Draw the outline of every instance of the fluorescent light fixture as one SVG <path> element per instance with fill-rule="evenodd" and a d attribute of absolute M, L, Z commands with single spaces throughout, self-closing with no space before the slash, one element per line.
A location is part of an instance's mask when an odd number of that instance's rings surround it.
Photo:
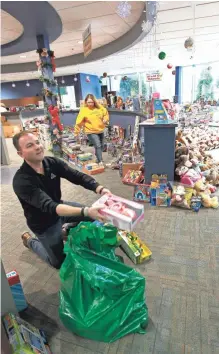
<path fill-rule="evenodd" d="M 84 42 L 81 40 L 80 40 L 76 43 L 81 44 Z"/>
<path fill-rule="evenodd" d="M 20 55 L 20 58 L 26 58 L 26 55 Z"/>

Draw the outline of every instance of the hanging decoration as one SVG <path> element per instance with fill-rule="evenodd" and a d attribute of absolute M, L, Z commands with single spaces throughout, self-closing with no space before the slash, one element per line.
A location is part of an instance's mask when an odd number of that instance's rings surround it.
<path fill-rule="evenodd" d="M 164 60 L 166 57 L 166 53 L 162 51 L 162 53 L 161 51 L 158 55 L 158 57 L 160 60 Z"/>
<path fill-rule="evenodd" d="M 40 56 L 40 57 L 45 58 L 49 57 L 50 59 L 50 63 L 46 62 L 42 62 L 40 59 L 37 63 L 38 68 L 47 67 L 46 65 L 49 64 L 49 67 L 53 68 L 52 69 L 54 73 L 56 71 L 56 67 L 55 60 L 54 51 L 48 50 L 45 48 L 41 48 L 36 51 Z"/>
<path fill-rule="evenodd" d="M 12 87 L 15 88 L 16 87 L 15 83 L 12 83 Z"/>
<path fill-rule="evenodd" d="M 124 81 L 126 81 L 128 78 L 128 76 L 125 76 L 121 79 Z"/>
<path fill-rule="evenodd" d="M 52 121 L 53 125 L 57 125 L 59 130 L 62 131 L 63 131 L 63 126 L 61 124 L 59 114 L 59 110 L 57 106 L 51 105 L 48 108 L 48 110 L 52 117 Z"/>
<path fill-rule="evenodd" d="M 117 80 L 117 76 L 114 76 L 114 80 Z"/>
<path fill-rule="evenodd" d="M 89 76 L 86 76 L 86 82 L 88 82 L 89 84 L 90 80 Z"/>
<path fill-rule="evenodd" d="M 74 81 L 77 82 L 78 80 L 75 74 L 74 79 Z"/>
<path fill-rule="evenodd" d="M 30 85 L 30 84 L 27 80 L 26 85 L 28 88 Z"/>
<path fill-rule="evenodd" d="M 168 62 L 167 67 L 168 69 L 172 69 L 173 65 L 169 63 Z"/>
<path fill-rule="evenodd" d="M 194 40 L 190 37 L 186 39 L 184 43 L 184 47 L 188 50 L 186 51 L 192 51 L 194 44 Z"/>
<path fill-rule="evenodd" d="M 64 84 L 65 84 L 65 81 L 63 77 L 62 78 L 61 83 Z"/>
<path fill-rule="evenodd" d="M 50 85 L 55 86 L 57 85 L 57 80 L 49 79 L 45 77 L 42 75 L 39 77 L 39 80 L 42 82 L 44 82 Z"/>
<path fill-rule="evenodd" d="M 176 75 L 176 70 L 173 70 L 172 73 L 172 75 Z"/>
<path fill-rule="evenodd" d="M 58 100 L 56 84 L 57 86 L 57 80 L 55 80 L 53 74 L 56 70 L 54 51 L 48 50 L 45 48 L 36 50 L 39 55 L 39 59 L 36 64 L 37 64 L 38 69 L 41 73 L 39 79 L 43 84 L 42 94 L 44 95 L 45 99 L 45 104 L 44 102 L 45 110 L 45 114 L 47 118 L 49 127 L 49 131 L 51 139 L 52 147 L 52 151 L 54 155 L 62 156 L 62 132 L 63 128 L 59 116 L 59 111 L 57 105 L 57 98 Z"/>
<path fill-rule="evenodd" d="M 105 71 L 103 74 L 103 78 L 106 78 L 107 77 L 107 73 Z"/>
<path fill-rule="evenodd" d="M 116 12 L 122 19 L 128 18 L 126 17 L 130 16 L 131 12 L 131 8 L 132 8 L 131 4 L 127 1 L 120 1 L 117 7 Z"/>

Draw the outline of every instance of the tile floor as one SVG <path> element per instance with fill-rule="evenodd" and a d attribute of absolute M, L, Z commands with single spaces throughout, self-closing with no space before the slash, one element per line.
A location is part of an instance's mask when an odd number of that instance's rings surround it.
<path fill-rule="evenodd" d="M 58 307 L 59 273 L 42 262 L 34 255 L 24 248 L 20 239 L 20 234 L 27 229 L 20 204 L 13 192 L 10 179 L 21 161 L 13 150 L 10 139 L 7 140 L 12 161 L 12 166 L 2 168 L 1 218 L 2 216 L 2 258 L 6 271 L 17 269 L 30 307 L 22 316 L 37 326 L 45 329 L 49 337 L 52 350 L 54 354 L 66 354 L 70 353 L 85 354 L 212 354 L 219 353 L 219 210 L 211 210 L 203 209 L 197 215 L 189 211 L 172 208 L 168 209 L 155 209 L 146 204 L 144 221 L 139 225 L 136 230 L 152 251 L 154 256 L 150 262 L 134 267 L 146 277 L 146 301 L 149 311 L 150 318 L 146 335 L 130 335 L 112 344 L 100 343 L 78 337 L 64 328 L 58 317 Z M 132 198 L 132 188 L 122 185 L 117 171 L 108 170 L 103 174 L 97 175 L 96 179 L 110 189 L 116 194 L 126 198 Z M 96 199 L 95 194 L 88 193 L 80 187 L 75 187 L 63 179 L 62 184 L 63 198 L 67 200 L 79 200 L 88 205 Z M 133 266 L 129 259 L 124 255 L 125 262 Z"/>

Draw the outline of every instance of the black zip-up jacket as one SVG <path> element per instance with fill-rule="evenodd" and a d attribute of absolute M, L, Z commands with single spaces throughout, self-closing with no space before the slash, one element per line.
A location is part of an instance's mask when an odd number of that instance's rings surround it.
<path fill-rule="evenodd" d="M 76 185 L 80 185 L 87 189 L 95 192 L 99 184 L 90 176 L 73 169 L 69 167 L 66 163 L 59 159 L 54 157 L 46 157 L 43 159 L 44 175 L 38 173 L 28 165 L 25 161 L 15 175 L 13 181 L 13 188 L 23 208 L 25 217 L 26 217 L 28 227 L 34 232 L 41 234 L 48 228 L 57 222 L 59 217 L 55 210 L 58 204 L 62 203 L 61 196 L 60 179 L 64 178 Z"/>

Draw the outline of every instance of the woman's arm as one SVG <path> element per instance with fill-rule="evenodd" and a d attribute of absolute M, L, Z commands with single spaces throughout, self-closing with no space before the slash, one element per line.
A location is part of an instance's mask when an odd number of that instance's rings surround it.
<path fill-rule="evenodd" d="M 109 114 L 107 109 L 103 107 L 103 122 L 106 126 L 109 122 Z"/>
<path fill-rule="evenodd" d="M 77 136 L 80 132 L 80 131 L 84 124 L 84 118 L 85 118 L 83 113 L 83 109 L 81 109 L 77 117 L 75 126 L 74 130 L 74 134 Z"/>

